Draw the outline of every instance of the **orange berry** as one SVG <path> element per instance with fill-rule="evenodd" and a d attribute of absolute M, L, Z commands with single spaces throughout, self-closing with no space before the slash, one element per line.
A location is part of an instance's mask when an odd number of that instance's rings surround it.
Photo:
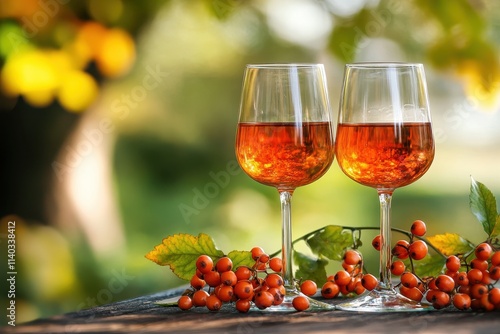
<path fill-rule="evenodd" d="M 215 271 L 210 271 L 203 276 L 206 283 L 211 287 L 215 287 L 221 284 L 221 275 L 219 272 Z"/>
<path fill-rule="evenodd" d="M 500 288 L 496 287 L 495 287 L 491 289 L 488 294 L 488 298 L 491 304 L 498 305 L 500 304 Z"/>
<path fill-rule="evenodd" d="M 482 282 L 483 276 L 483 272 L 480 270 L 476 268 L 475 268 L 468 270 L 467 276 L 469 280 L 469 284 L 477 284 Z"/>
<path fill-rule="evenodd" d="M 418 280 L 416 276 L 412 273 L 407 271 L 402 274 L 400 280 L 402 285 L 408 288 L 410 288 L 417 287 L 418 283 Z"/>
<path fill-rule="evenodd" d="M 362 259 L 360 253 L 354 250 L 347 250 L 344 255 L 343 258 L 343 260 L 346 264 L 351 265 L 357 265 L 361 263 Z"/>
<path fill-rule="evenodd" d="M 211 271 L 213 267 L 214 264 L 212 259 L 207 255 L 201 255 L 197 258 L 196 263 L 196 267 L 200 272 L 204 274 Z"/>
<path fill-rule="evenodd" d="M 452 292 L 455 287 L 455 282 L 450 276 L 446 275 L 440 275 L 436 278 L 435 283 L 436 287 L 440 290 L 448 293 Z"/>
<path fill-rule="evenodd" d="M 274 287 L 267 290 L 272 295 L 274 299 L 273 301 L 273 305 L 277 305 L 281 304 L 284 300 L 284 298 L 286 291 L 283 286 L 279 287 Z M 283 287 L 283 291 L 282 289 Z"/>
<path fill-rule="evenodd" d="M 405 264 L 401 261 L 397 260 L 397 261 L 392 262 L 391 267 L 391 272 L 393 275 L 400 276 L 405 270 L 406 269 Z"/>
<path fill-rule="evenodd" d="M 233 293 L 240 299 L 248 299 L 254 296 L 254 289 L 251 283 L 247 281 L 242 280 L 237 282 L 235 286 L 233 288 Z"/>
<path fill-rule="evenodd" d="M 415 220 L 411 226 L 410 230 L 413 235 L 422 237 L 426 232 L 426 225 L 423 221 L 419 220 Z"/>
<path fill-rule="evenodd" d="M 477 258 L 475 259 L 473 259 L 470 263 L 470 267 L 473 268 L 478 269 L 482 271 L 483 271 L 487 270 L 488 266 L 488 262 L 485 260 L 481 260 Z"/>
<path fill-rule="evenodd" d="M 216 263 L 216 270 L 220 273 L 221 273 L 232 270 L 232 266 L 233 266 L 232 260 L 228 257 L 221 257 Z"/>
<path fill-rule="evenodd" d="M 377 236 L 376 235 L 372 241 L 372 246 L 378 251 L 380 251 L 381 245 L 381 237 L 382 236 L 378 235 Z"/>
<path fill-rule="evenodd" d="M 459 271 L 461 266 L 460 260 L 457 256 L 453 255 L 451 255 L 447 257 L 446 262 L 446 267 L 448 270 L 455 271 Z"/>
<path fill-rule="evenodd" d="M 248 312 L 251 306 L 251 301 L 248 299 L 240 299 L 236 301 L 235 306 L 235 307 L 239 312 L 244 313 Z"/>
<path fill-rule="evenodd" d="M 490 278 L 495 281 L 500 280 L 500 265 L 496 266 L 493 266 L 490 268 L 489 275 Z"/>
<path fill-rule="evenodd" d="M 206 282 L 202 279 L 197 276 L 198 275 L 193 275 L 193 276 L 190 281 L 190 284 L 193 288 L 198 290 L 203 288 L 205 286 Z"/>
<path fill-rule="evenodd" d="M 500 251 L 496 251 L 491 258 L 491 264 L 494 266 L 500 266 Z"/>
<path fill-rule="evenodd" d="M 252 270 L 249 268 L 245 266 L 240 266 L 236 269 L 235 274 L 236 276 L 238 281 L 241 280 L 248 280 L 251 278 L 252 274 Z"/>
<path fill-rule="evenodd" d="M 417 287 L 409 288 L 406 287 L 402 285 L 399 289 L 400 289 L 400 293 L 404 296 L 415 301 L 421 302 L 420 301 L 422 300 L 423 296 L 422 292 Z"/>
<path fill-rule="evenodd" d="M 432 300 L 432 304 L 435 309 L 441 309 L 450 305 L 451 301 L 451 298 L 449 294 L 443 291 L 436 290 L 436 291 L 433 296 Z"/>
<path fill-rule="evenodd" d="M 399 240 L 396 244 L 392 249 L 392 255 L 395 256 L 400 259 L 404 259 L 408 258 L 409 254 L 409 247 L 410 245 L 408 241 L 404 240 Z"/>
<path fill-rule="evenodd" d="M 370 291 L 377 287 L 378 283 L 378 281 L 376 277 L 374 275 L 370 274 L 365 274 L 361 279 L 361 283 L 363 286 L 365 288 Z"/>
<path fill-rule="evenodd" d="M 347 271 L 343 270 L 342 270 L 336 273 L 334 277 L 335 283 L 340 286 L 347 286 L 351 280 L 351 276 Z"/>
<path fill-rule="evenodd" d="M 206 299 L 207 299 L 209 295 L 207 291 L 203 290 L 198 290 L 193 294 L 192 299 L 193 305 L 197 307 L 202 307 L 206 306 Z"/>
<path fill-rule="evenodd" d="M 256 294 L 254 300 L 255 306 L 260 309 L 264 309 L 273 305 L 274 299 L 274 297 L 270 292 L 266 291 L 261 291 L 257 293 Z"/>
<path fill-rule="evenodd" d="M 265 281 L 266 285 L 270 288 L 282 286 L 283 284 L 283 280 L 281 276 L 275 273 L 273 273 L 266 276 Z"/>
<path fill-rule="evenodd" d="M 470 308 L 471 304 L 471 299 L 469 295 L 462 293 L 456 293 L 453 297 L 453 304 L 457 309 L 462 310 L 466 310 Z"/>
<path fill-rule="evenodd" d="M 471 286 L 470 292 L 470 296 L 474 299 L 480 299 L 483 295 L 488 294 L 488 288 L 486 285 L 482 284 L 475 284 Z"/>
<path fill-rule="evenodd" d="M 292 300 L 292 304 L 294 308 L 298 311 L 303 311 L 309 308 L 310 304 L 308 299 L 306 297 L 302 296 L 297 296 Z"/>
<path fill-rule="evenodd" d="M 488 260 L 491 255 L 493 251 L 491 246 L 487 243 L 480 243 L 475 249 L 475 255 L 477 259 L 484 260 Z"/>
<path fill-rule="evenodd" d="M 253 247 L 251 250 L 251 254 L 254 261 L 258 261 L 261 255 L 265 254 L 264 250 L 262 248 L 257 246 L 258 247 Z"/>
<path fill-rule="evenodd" d="M 424 241 L 420 240 L 415 240 L 417 241 L 412 242 L 408 250 L 410 257 L 415 260 L 420 260 L 424 258 L 427 254 L 428 253 L 428 249 L 427 245 Z"/>
<path fill-rule="evenodd" d="M 280 258 L 276 257 L 269 259 L 269 267 L 275 272 L 281 272 L 282 268 L 282 261 Z"/>
<path fill-rule="evenodd" d="M 186 295 L 182 295 L 178 300 L 178 307 L 182 310 L 186 310 L 190 309 L 193 305 L 192 299 L 188 296 Z"/>
<path fill-rule="evenodd" d="M 206 302 L 206 306 L 209 310 L 214 311 L 218 311 L 222 306 L 222 302 L 215 294 L 211 294 L 211 295 L 207 297 Z"/>
<path fill-rule="evenodd" d="M 339 286 L 335 283 L 331 281 L 327 281 L 322 287 L 321 291 L 321 295 L 325 298 L 330 299 L 337 297 L 340 291 L 339 288 Z"/>
<path fill-rule="evenodd" d="M 465 286 L 469 285 L 469 280 L 466 272 L 459 272 L 455 278 L 455 281 L 457 285 L 461 286 Z"/>
<path fill-rule="evenodd" d="M 310 280 L 306 280 L 302 282 L 300 286 L 300 291 L 307 296 L 312 296 L 316 294 L 317 290 L 317 285 L 314 281 Z"/>
<path fill-rule="evenodd" d="M 220 276 L 221 278 L 221 283 L 230 286 L 234 286 L 237 282 L 238 280 L 236 275 L 235 272 L 231 271 L 224 271 L 226 272 L 222 272 Z"/>

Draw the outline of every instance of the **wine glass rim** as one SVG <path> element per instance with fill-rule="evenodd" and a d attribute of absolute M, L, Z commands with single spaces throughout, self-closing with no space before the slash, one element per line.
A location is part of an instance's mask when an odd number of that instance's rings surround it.
<path fill-rule="evenodd" d="M 247 64 L 246 67 L 249 68 L 261 68 L 259 69 L 266 68 L 294 68 L 292 67 L 301 68 L 305 68 L 310 67 L 308 68 L 318 67 L 322 67 L 325 65 L 318 63 L 255 63 L 253 64 Z"/>
<path fill-rule="evenodd" d="M 401 62 L 358 62 L 354 63 L 350 63 L 345 65 L 346 67 L 351 68 L 398 68 L 419 67 L 423 67 L 423 63 Z"/>

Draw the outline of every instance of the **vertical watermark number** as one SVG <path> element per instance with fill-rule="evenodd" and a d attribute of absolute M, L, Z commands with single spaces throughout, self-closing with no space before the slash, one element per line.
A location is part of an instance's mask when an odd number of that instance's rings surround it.
<path fill-rule="evenodd" d="M 8 324 L 12 326 L 16 326 L 16 278 L 17 274 L 16 267 L 16 221 L 9 221 L 7 227 L 7 291 L 8 305 L 6 309 L 6 316 L 8 319 Z"/>

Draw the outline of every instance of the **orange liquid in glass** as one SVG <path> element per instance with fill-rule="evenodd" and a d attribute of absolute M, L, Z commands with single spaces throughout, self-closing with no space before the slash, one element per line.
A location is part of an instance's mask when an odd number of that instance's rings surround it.
<path fill-rule="evenodd" d="M 297 187 L 311 183 L 319 178 L 327 171 L 333 160 L 334 152 L 334 142 L 330 122 L 306 122 L 301 124 L 289 123 L 239 123 L 236 138 L 236 156 L 241 167 L 251 178 L 263 184 L 275 187 L 281 191 L 292 191 Z"/>
<path fill-rule="evenodd" d="M 339 124 L 337 130 L 337 138 L 336 155 L 340 166 L 346 175 L 361 184 L 378 189 L 395 189 L 412 183 L 421 177 L 429 168 L 434 158 L 434 143 L 430 123 L 424 123 L 384 124 L 373 123 L 369 124 Z"/>

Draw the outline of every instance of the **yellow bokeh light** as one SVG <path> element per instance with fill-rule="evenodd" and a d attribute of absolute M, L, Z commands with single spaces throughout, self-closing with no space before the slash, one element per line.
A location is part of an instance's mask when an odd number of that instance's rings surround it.
<path fill-rule="evenodd" d="M 135 45 L 131 36 L 126 32 L 120 29 L 111 29 L 106 34 L 102 41 L 103 42 L 99 51 L 96 55 L 96 59 L 97 65 L 102 74 L 108 77 L 116 77 L 125 74 L 131 67 L 135 60 Z"/>
<path fill-rule="evenodd" d="M 69 111 L 74 112 L 81 112 L 88 108 L 95 100 L 98 94 L 98 86 L 93 77 L 85 72 L 75 70 L 67 73 L 64 77 L 59 91 L 58 92 L 58 99 L 62 106 Z"/>
<path fill-rule="evenodd" d="M 57 70 L 47 53 L 39 50 L 31 50 L 16 55 L 8 59 L 2 71 L 2 81 L 5 92 L 9 95 L 15 95 L 24 94 L 32 92 L 55 90 L 59 84 Z"/>

